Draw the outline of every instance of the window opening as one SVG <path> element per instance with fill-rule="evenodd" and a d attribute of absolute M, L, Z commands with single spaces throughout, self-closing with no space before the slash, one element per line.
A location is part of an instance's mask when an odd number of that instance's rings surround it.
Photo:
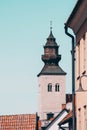
<path fill-rule="evenodd" d="M 55 91 L 57 92 L 58 91 L 59 93 L 59 85 L 58 82 L 55 86 Z"/>
<path fill-rule="evenodd" d="M 48 85 L 48 92 L 52 92 L 52 84 L 50 82 Z"/>

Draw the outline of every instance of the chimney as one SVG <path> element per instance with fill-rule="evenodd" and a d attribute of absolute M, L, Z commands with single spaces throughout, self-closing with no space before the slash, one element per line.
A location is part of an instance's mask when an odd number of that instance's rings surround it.
<path fill-rule="evenodd" d="M 50 113 L 47 113 L 47 120 L 49 120 L 54 117 L 54 115 L 51 111 Z"/>
<path fill-rule="evenodd" d="M 66 104 L 62 104 L 62 110 L 66 108 Z"/>

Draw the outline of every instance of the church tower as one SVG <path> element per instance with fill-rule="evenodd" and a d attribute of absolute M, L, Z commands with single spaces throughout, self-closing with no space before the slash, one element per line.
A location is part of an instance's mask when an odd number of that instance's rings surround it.
<path fill-rule="evenodd" d="M 42 56 L 42 61 L 44 62 L 44 66 L 41 71 L 38 75 L 38 92 L 39 104 L 38 108 L 39 107 L 38 113 L 40 117 L 41 121 L 42 120 L 49 118 L 48 116 L 47 118 L 47 115 L 51 116 L 56 115 L 60 112 L 62 107 L 60 106 L 63 104 L 65 104 L 65 98 L 66 82 L 66 74 L 61 68 L 59 65 L 59 61 L 61 60 L 61 55 L 59 55 L 59 46 L 57 45 L 55 37 L 54 38 L 52 31 L 52 27 L 50 30 L 50 34 L 44 47 L 44 54 Z"/>

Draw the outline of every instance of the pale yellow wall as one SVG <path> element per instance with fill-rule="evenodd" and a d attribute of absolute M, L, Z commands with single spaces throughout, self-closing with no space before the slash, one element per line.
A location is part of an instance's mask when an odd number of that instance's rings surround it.
<path fill-rule="evenodd" d="M 80 41 L 78 45 L 76 47 L 76 90 L 78 90 L 79 86 L 79 78 L 77 81 L 77 78 L 78 76 L 82 76 L 82 74 L 85 70 L 86 71 L 85 75 L 87 75 L 87 32 L 85 35 L 85 39 L 84 36 Z M 77 125 L 77 130 L 87 130 L 87 91 L 83 92 L 76 92 L 76 109 Z M 83 76 L 81 79 L 81 83 L 84 90 L 87 90 L 87 77 Z M 83 107 L 86 106 L 86 108 Z M 80 62 L 79 60 L 80 58 Z"/>

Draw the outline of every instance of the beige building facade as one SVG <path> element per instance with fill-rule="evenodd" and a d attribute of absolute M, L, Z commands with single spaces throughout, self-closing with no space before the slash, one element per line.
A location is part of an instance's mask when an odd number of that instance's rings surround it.
<path fill-rule="evenodd" d="M 53 75 L 55 76 L 51 75 L 46 75 L 44 76 L 40 76 L 38 80 L 39 86 L 39 113 L 40 119 L 47 119 L 47 114 L 49 113 L 53 113 L 55 117 L 61 110 L 62 108 L 62 106 L 60 105 L 65 104 L 65 90 L 66 92 L 65 87 L 65 85 L 66 81 L 65 76 L 59 76 Z M 48 84 L 51 83 L 52 85 L 52 90 L 50 93 L 48 90 Z M 57 91 L 56 92 L 55 87 L 58 82 L 59 86 L 59 91 Z"/>
<path fill-rule="evenodd" d="M 77 130 L 87 130 L 87 90 L 86 92 L 87 88 L 87 0 L 78 0 L 71 14 L 66 23 L 66 25 L 67 27 L 72 29 L 76 37 L 76 44 L 75 48 L 76 60 L 76 71 L 75 75 L 76 73 L 76 79 L 75 77 L 76 81 L 76 124 Z"/>

